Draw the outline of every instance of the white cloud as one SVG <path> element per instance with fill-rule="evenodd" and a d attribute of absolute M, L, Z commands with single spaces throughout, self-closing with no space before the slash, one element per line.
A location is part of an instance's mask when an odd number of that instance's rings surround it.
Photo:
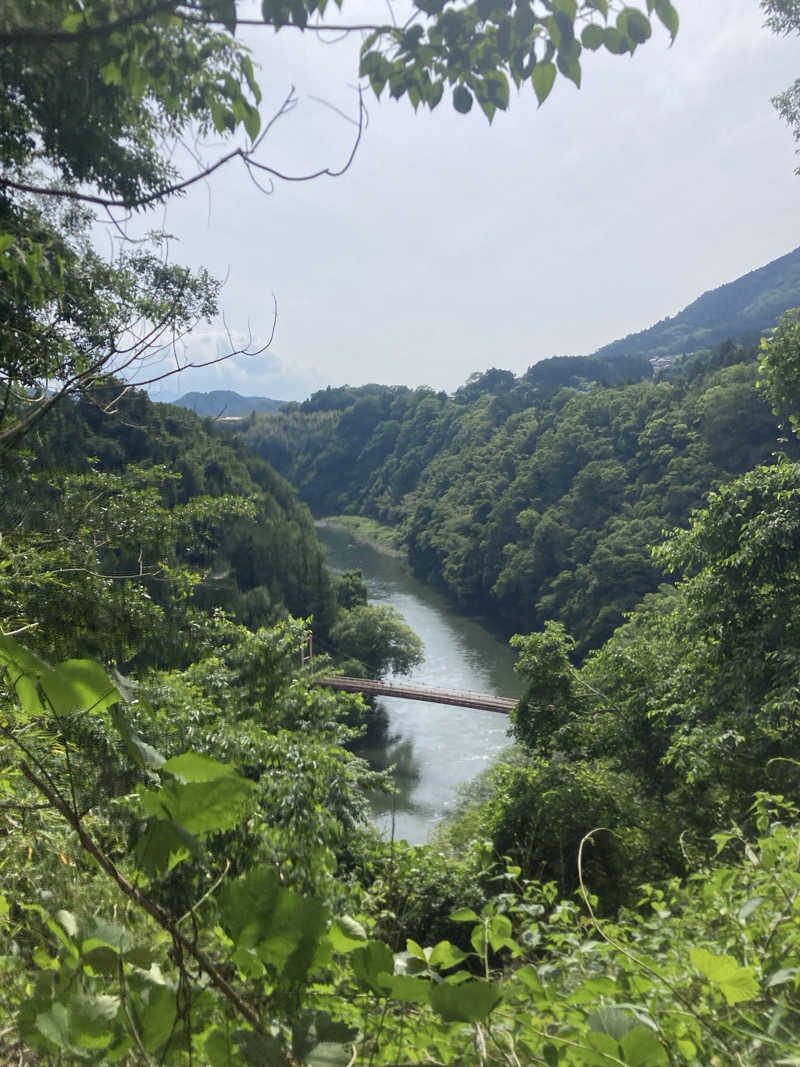
<path fill-rule="evenodd" d="M 631 59 L 587 55 L 582 91 L 561 84 L 540 112 L 528 87 L 489 128 L 480 114 L 458 117 L 445 100 L 434 114 L 414 114 L 407 102 L 369 101 L 370 123 L 354 165 L 344 177 L 278 187 L 270 198 L 258 193 L 241 170 L 228 170 L 169 209 L 166 226 L 181 238 L 173 254 L 228 278 L 222 299 L 227 321 L 238 334 L 269 335 L 274 292 L 279 314 L 272 362 L 240 361 L 181 379 L 183 389 L 228 387 L 283 397 L 327 383 L 382 381 L 455 388 L 474 370 L 497 364 L 518 371 L 547 354 L 585 352 L 674 312 L 700 294 L 800 245 L 797 221 L 800 196 L 791 135 L 770 108 L 769 99 L 797 74 L 797 45 L 764 32 L 756 0 L 682 0 L 682 28 L 672 49 L 661 31 Z M 302 105 L 279 125 L 265 148 L 265 159 L 294 172 L 342 162 L 348 153 L 354 129 L 309 96 L 315 94 L 353 112 L 354 45 L 324 47 L 309 37 L 288 33 L 251 36 L 266 88 L 265 115 L 295 83 Z M 191 350 L 204 351 L 214 333 L 192 336 Z"/>

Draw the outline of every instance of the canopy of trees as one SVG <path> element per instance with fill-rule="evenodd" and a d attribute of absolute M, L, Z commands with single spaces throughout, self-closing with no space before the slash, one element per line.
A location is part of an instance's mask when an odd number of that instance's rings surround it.
<path fill-rule="evenodd" d="M 452 397 L 426 390 L 369 386 L 358 389 L 326 390 L 273 416 L 257 419 L 244 432 L 245 441 L 292 480 L 317 514 L 355 512 L 400 527 L 412 566 L 419 575 L 446 588 L 465 609 L 487 616 L 509 632 L 541 627 L 548 618 L 562 622 L 577 638 L 581 652 L 602 643 L 647 592 L 654 591 L 667 575 L 649 553 L 664 528 L 686 522 L 709 488 L 771 456 L 778 427 L 763 394 L 756 390 L 757 350 L 729 343 L 678 363 L 668 377 L 608 388 L 600 384 L 546 391 L 529 378 L 495 370 L 474 378 Z"/>

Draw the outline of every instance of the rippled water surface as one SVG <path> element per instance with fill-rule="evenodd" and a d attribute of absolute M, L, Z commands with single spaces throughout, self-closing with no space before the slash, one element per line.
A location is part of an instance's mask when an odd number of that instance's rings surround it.
<path fill-rule="evenodd" d="M 382 697 L 377 702 L 385 717 L 364 753 L 377 767 L 396 763 L 398 792 L 393 813 L 387 798 L 375 798 L 375 820 L 388 836 L 394 819 L 394 835 L 414 843 L 425 842 L 431 829 L 453 805 L 458 786 L 476 776 L 507 743 L 508 718 L 495 713 Z M 424 642 L 425 661 L 406 678 L 434 687 L 468 690 L 513 697 L 519 694 L 519 680 L 513 669 L 514 653 L 477 622 L 460 616 L 443 596 L 413 578 L 402 560 L 384 554 L 354 539 L 348 531 L 322 527 L 317 532 L 328 553 L 329 564 L 334 571 L 361 569 L 372 601 L 387 603 L 396 608 Z"/>

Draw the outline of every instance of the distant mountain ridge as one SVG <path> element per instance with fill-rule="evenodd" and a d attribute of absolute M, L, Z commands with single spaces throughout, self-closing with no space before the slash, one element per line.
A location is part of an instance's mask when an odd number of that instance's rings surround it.
<path fill-rule="evenodd" d="M 529 367 L 521 378 L 541 391 L 549 392 L 565 386 L 580 387 L 589 382 L 615 385 L 647 378 L 676 360 L 727 341 L 754 342 L 766 331 L 775 326 L 784 312 L 793 307 L 800 307 L 800 247 L 793 251 L 722 286 L 706 292 L 673 317 L 667 317 L 650 327 L 603 346 L 588 356 L 557 356 L 541 360 Z"/>
<path fill-rule="evenodd" d="M 201 416 L 224 417 L 245 417 L 254 411 L 259 414 L 275 412 L 281 409 L 286 402 L 264 397 L 247 397 L 230 390 L 217 390 L 208 392 L 188 392 L 172 403 L 190 410 Z"/>
<path fill-rule="evenodd" d="M 706 292 L 673 317 L 668 317 L 648 328 L 601 347 L 592 355 L 602 358 L 645 355 L 648 359 L 687 354 L 732 338 L 739 339 L 755 337 L 775 325 L 785 310 L 800 305 L 800 247 L 793 251 L 720 287 Z"/>

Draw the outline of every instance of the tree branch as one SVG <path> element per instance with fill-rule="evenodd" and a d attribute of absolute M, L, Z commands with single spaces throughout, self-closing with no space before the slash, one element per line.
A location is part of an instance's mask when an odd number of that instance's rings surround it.
<path fill-rule="evenodd" d="M 216 161 L 187 178 L 137 198 L 117 199 L 56 186 L 39 186 L 0 175 L 0 186 L 28 194 L 46 196 L 97 205 L 107 210 L 113 208 L 131 209 L 144 207 L 164 201 L 171 196 L 182 192 L 211 175 L 235 159 L 241 159 L 247 169 L 254 168 L 279 180 L 294 183 L 302 183 L 312 181 L 324 176 L 339 177 L 349 169 L 356 155 L 365 126 L 366 113 L 362 89 L 358 90 L 358 109 L 357 132 L 352 148 L 344 165 L 338 169 L 327 167 L 302 175 L 292 175 L 255 160 L 255 154 L 278 119 L 284 116 L 296 105 L 293 86 L 281 106 L 249 149 L 237 148 L 220 157 Z"/>
<path fill-rule="evenodd" d="M 181 932 L 165 910 L 145 896 L 121 874 L 111 859 L 105 855 L 86 830 L 76 812 L 45 782 L 36 775 L 25 761 L 21 761 L 20 768 L 23 774 L 60 814 L 76 833 L 83 849 L 93 856 L 104 871 L 117 885 L 123 894 L 151 916 L 198 965 L 206 974 L 211 982 L 258 1033 L 267 1036 L 267 1032 L 253 1006 L 239 995 L 229 984 L 212 960 Z"/>

